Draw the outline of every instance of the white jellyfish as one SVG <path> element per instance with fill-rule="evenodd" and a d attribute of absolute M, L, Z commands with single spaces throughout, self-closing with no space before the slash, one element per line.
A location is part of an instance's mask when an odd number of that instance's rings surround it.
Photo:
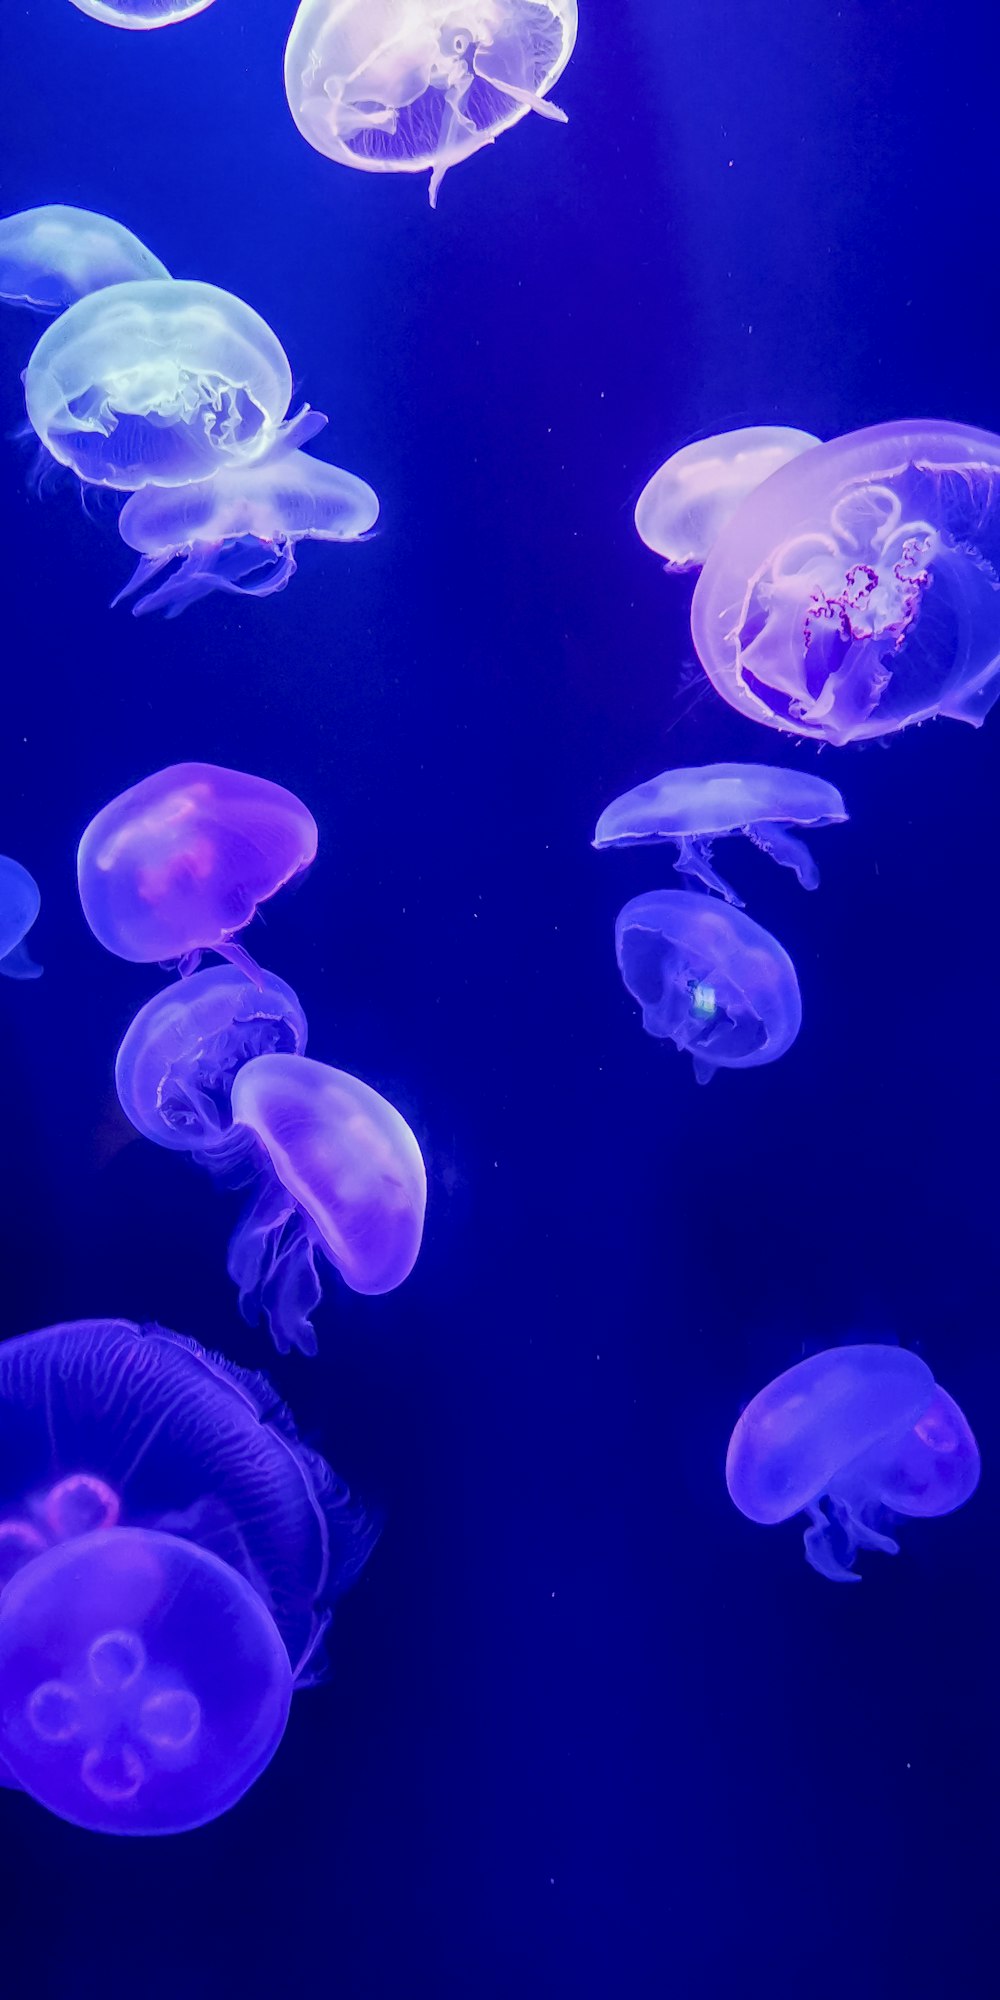
<path fill-rule="evenodd" d="M 0 300 L 51 315 L 58 314 L 81 298 L 108 286 L 135 280 L 169 280 L 171 274 L 132 232 L 108 216 L 70 206 L 46 204 L 0 219 Z"/>
<path fill-rule="evenodd" d="M 70 0 L 77 9 L 97 21 L 123 29 L 150 30 L 171 25 L 191 18 L 207 9 L 214 0 Z"/>
<path fill-rule="evenodd" d="M 664 558 L 668 569 L 681 571 L 702 566 L 717 538 L 742 501 L 778 468 L 821 442 L 813 435 L 791 427 L 748 427 L 693 442 L 673 453 L 648 480 L 635 507 L 635 528 L 645 544 Z"/>

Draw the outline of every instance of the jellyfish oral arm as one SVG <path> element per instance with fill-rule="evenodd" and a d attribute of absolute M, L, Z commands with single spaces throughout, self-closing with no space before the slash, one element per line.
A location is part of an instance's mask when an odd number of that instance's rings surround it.
<path fill-rule="evenodd" d="M 750 841 L 779 865 L 790 868 L 803 888 L 812 891 L 818 887 L 820 878 L 818 868 L 806 844 L 785 825 L 777 822 L 747 824 L 741 830 Z"/>
<path fill-rule="evenodd" d="M 321 1299 L 321 1285 L 315 1269 L 315 1251 L 309 1225 L 294 1201 L 269 1170 L 264 1186 L 251 1202 L 232 1235 L 227 1262 L 228 1273 L 238 1288 L 240 1311 L 249 1324 L 256 1325 L 262 1313 L 279 1352 L 286 1353 L 293 1347 L 310 1356 L 318 1351 L 310 1316 Z"/>
<path fill-rule="evenodd" d="M 818 1500 L 807 1508 L 811 1523 L 803 1537 L 807 1561 L 821 1575 L 833 1582 L 846 1583 L 862 1582 L 862 1578 L 852 1567 L 854 1555 L 860 1547 L 895 1555 L 899 1553 L 899 1543 L 877 1530 L 864 1517 L 862 1502 L 839 1493 L 826 1496 L 830 1514 L 825 1514 Z"/>
<path fill-rule="evenodd" d="M 683 836 L 678 839 L 678 855 L 674 865 L 676 873 L 700 882 L 706 889 L 717 892 L 728 903 L 737 908 L 744 908 L 742 901 L 731 887 L 716 871 L 712 864 L 712 842 L 708 839 L 691 836 Z"/>

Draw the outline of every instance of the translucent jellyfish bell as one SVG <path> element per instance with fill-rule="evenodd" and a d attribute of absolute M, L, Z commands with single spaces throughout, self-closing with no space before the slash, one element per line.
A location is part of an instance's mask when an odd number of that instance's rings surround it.
<path fill-rule="evenodd" d="M 672 1040 L 679 1050 L 691 1053 L 697 1082 L 709 1082 L 717 1068 L 746 1068 L 769 1063 L 786 1053 L 801 1025 L 801 999 L 793 963 L 775 938 L 741 911 L 710 897 L 681 890 L 656 892 L 634 898 L 620 912 L 616 925 L 616 954 L 625 987 L 642 1008 L 644 1028 L 653 1036 Z"/>
<path fill-rule="evenodd" d="M 357 540 L 374 526 L 379 510 L 378 496 L 364 481 L 297 448 L 306 437 L 314 435 L 327 421 L 319 413 L 309 411 L 283 428 L 283 435 L 265 458 L 182 488 L 147 486 L 128 498 L 117 521 L 122 538 L 141 558 L 131 580 L 113 601 L 117 604 L 136 593 L 135 616 L 159 609 L 171 617 L 214 590 L 263 597 L 283 590 L 296 571 L 295 544 L 305 538 L 331 542 Z M 180 564 L 153 589 L 147 588 L 176 560 Z"/>
<path fill-rule="evenodd" d="M 693 442 L 672 454 L 647 482 L 635 507 L 635 527 L 644 544 L 663 557 L 668 570 L 682 571 L 702 566 L 719 534 L 744 499 L 781 466 L 821 442 L 811 434 L 791 427 L 748 427 Z"/>
<path fill-rule="evenodd" d="M 134 30 L 151 30 L 187 20 L 204 11 L 212 4 L 214 0 L 70 0 L 77 9 L 99 22 L 119 28 Z"/>
<path fill-rule="evenodd" d="M 952 423 L 915 421 L 886 424 L 846 435 L 805 453 L 772 474 L 736 511 L 715 541 L 695 588 L 690 619 L 697 653 L 713 685 L 736 709 L 769 726 L 838 743 L 883 735 L 938 714 L 979 725 L 1000 691 L 1000 437 Z"/>
<path fill-rule="evenodd" d="M 301 0 L 285 51 L 285 86 L 291 113 L 301 133 L 316 150 L 339 163 L 368 171 L 429 171 L 432 208 L 446 170 L 493 140 L 532 110 L 565 123 L 565 115 L 547 99 L 572 54 L 577 32 L 577 0 L 402 0 Z"/>
<path fill-rule="evenodd" d="M 293 990 L 272 973 L 262 972 L 259 987 L 247 979 L 241 969 L 224 964 L 198 971 L 154 996 L 135 1016 L 119 1048 L 115 1069 L 116 1087 L 122 1107 L 136 1129 L 159 1145 L 205 1157 L 205 1164 L 230 1163 L 232 1127 L 230 1099 L 233 1079 L 244 1063 L 264 1053 L 303 1054 L 308 1032 L 304 1013 Z"/>
<path fill-rule="evenodd" d="M 213 950 L 258 979 L 258 968 L 234 935 L 250 922 L 258 906 L 314 861 L 318 836 L 313 816 L 294 794 L 269 780 L 208 764 L 194 763 L 171 766 L 141 781 L 105 806 L 88 825 L 78 849 L 78 884 L 83 911 L 94 934 L 107 949 L 132 962 L 161 963 L 177 961 L 183 973 L 195 970 L 202 951 Z"/>
<path fill-rule="evenodd" d="M 871 1344 L 828 1349 L 796 1365 L 760 1391 L 740 1416 L 728 1447 L 726 1480 L 733 1502 L 751 1521 L 772 1525 L 805 1511 L 811 1520 L 804 1537 L 807 1561 L 832 1582 L 860 1582 L 851 1564 L 859 1547 L 897 1554 L 899 1545 L 883 1531 L 894 1514 L 928 1517 L 948 1513 L 969 1498 L 979 1479 L 979 1452 L 965 1416 L 918 1356 L 899 1347 Z"/>
<path fill-rule="evenodd" d="M 23 940 L 37 918 L 40 906 L 39 891 L 33 878 L 21 864 L 11 858 L 0 855 L 0 974 L 17 979 L 27 979 L 39 977 L 43 969 L 32 960 Z"/>
<path fill-rule="evenodd" d="M 713 841 L 740 832 L 781 865 L 792 869 L 803 888 L 816 889 L 820 874 L 807 847 L 791 830 L 791 826 L 820 827 L 846 822 L 847 815 L 840 793 L 833 785 L 811 774 L 757 764 L 715 764 L 668 771 L 617 798 L 600 816 L 593 844 L 597 849 L 674 841 L 679 851 L 674 868 L 742 908 L 739 898 L 712 866 Z"/>
<path fill-rule="evenodd" d="M 232 1118 L 258 1141 L 259 1190 L 233 1235 L 228 1270 L 239 1288 L 241 1309 L 252 1324 L 262 1311 L 280 1352 L 294 1345 L 309 1354 L 317 1344 L 309 1318 L 322 1293 L 316 1266 L 317 1253 L 332 1263 L 351 1289 L 370 1296 L 394 1289 L 410 1274 L 420 1248 L 426 1200 L 426 1174 L 417 1141 L 402 1115 L 380 1094 L 353 1076 L 303 1056 L 270 1053 L 247 1062 L 234 1076 L 231 1095 Z"/>
<path fill-rule="evenodd" d="M 83 297 L 47 328 L 33 351 L 24 378 L 28 418 L 45 448 L 84 481 L 128 491 L 150 484 L 179 487 L 266 454 L 274 445 L 292 393 L 292 379 L 285 352 L 266 322 L 243 301 L 213 286 L 195 282 L 150 280 L 112 285 Z"/>
<path fill-rule="evenodd" d="M 47 205 L 26 210 L 0 220 L 0 300 L 50 315 L 59 313 L 81 298 L 111 285 L 132 281 L 169 280 L 171 274 L 131 231 L 107 216 L 64 205 Z"/>

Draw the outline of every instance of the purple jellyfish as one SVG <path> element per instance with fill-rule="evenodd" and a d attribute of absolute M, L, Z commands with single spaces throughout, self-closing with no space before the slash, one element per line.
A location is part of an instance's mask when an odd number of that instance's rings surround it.
<path fill-rule="evenodd" d="M 801 999 L 793 963 L 777 940 L 740 910 L 705 895 L 680 890 L 658 891 L 632 899 L 620 912 L 616 925 L 616 955 L 626 989 L 640 1003 L 647 1032 L 691 1053 L 697 1082 L 708 1083 L 719 1067 L 746 1068 L 770 1063 L 782 1055 L 796 1038 L 801 1022 Z"/>
<path fill-rule="evenodd" d="M 0 1752 L 6 1778 L 63 1818 L 94 1831 L 127 1834 L 174 1833 L 204 1824 L 235 1804 L 269 1762 L 281 1740 L 293 1691 L 314 1681 L 333 1599 L 350 1583 L 370 1551 L 373 1531 L 325 1462 L 298 1440 L 292 1420 L 267 1383 L 163 1329 L 116 1321 L 82 1321 L 46 1329 L 0 1345 Z"/>
<path fill-rule="evenodd" d="M 826 1349 L 791 1368 L 761 1390 L 742 1413 L 732 1433 L 726 1460 L 727 1485 L 735 1505 L 752 1521 L 770 1526 L 805 1511 L 811 1522 L 804 1535 L 807 1561 L 833 1582 L 861 1582 L 852 1565 L 859 1547 L 897 1554 L 899 1544 L 881 1530 L 893 1515 L 928 1517 L 949 1513 L 970 1497 L 979 1480 L 980 1454 L 963 1413 L 916 1354 L 899 1347 L 870 1344 Z"/>
<path fill-rule="evenodd" d="M 33 878 L 21 864 L 7 856 L 0 856 L 0 974 L 17 979 L 32 979 L 40 976 L 42 968 L 32 960 L 24 943 L 24 938 L 36 919 L 40 906 L 39 891 Z"/>
<path fill-rule="evenodd" d="M 847 814 L 838 789 L 815 775 L 763 765 L 732 763 L 668 771 L 622 795 L 603 811 L 593 841 L 595 849 L 673 841 L 679 850 L 675 871 L 697 880 L 739 908 L 743 904 L 712 866 L 712 842 L 733 833 L 742 833 L 780 865 L 791 868 L 804 889 L 817 888 L 820 874 L 806 845 L 790 831 L 791 826 L 819 827 L 846 822 Z"/>
<path fill-rule="evenodd" d="M 637 533 L 646 545 L 664 558 L 669 572 L 700 568 L 721 531 L 741 502 L 778 468 L 821 442 L 813 435 L 796 429 L 775 426 L 745 428 L 695 441 L 674 452 L 650 478 L 639 497 L 634 515 Z"/>
<path fill-rule="evenodd" d="M 212 950 L 241 968 L 256 982 L 262 975 L 234 934 L 247 926 L 260 904 L 312 863 L 317 849 L 317 828 L 310 812 L 294 794 L 268 780 L 208 764 L 192 763 L 169 767 L 141 781 L 106 805 L 87 826 L 78 850 L 78 884 L 85 917 L 98 940 L 117 956 L 136 962 L 177 963 L 183 975 L 195 970 L 203 951 Z"/>

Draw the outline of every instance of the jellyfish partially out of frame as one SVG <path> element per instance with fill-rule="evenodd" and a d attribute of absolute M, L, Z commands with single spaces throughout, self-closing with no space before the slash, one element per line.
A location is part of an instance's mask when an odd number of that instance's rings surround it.
<path fill-rule="evenodd" d="M 761 1389 L 740 1416 L 727 1449 L 726 1478 L 732 1501 L 752 1521 L 770 1526 L 805 1512 L 810 1522 L 804 1536 L 807 1561 L 822 1575 L 833 1582 L 861 1582 L 852 1564 L 859 1548 L 898 1554 L 898 1543 L 884 1531 L 894 1516 L 932 1517 L 949 1513 L 970 1497 L 978 1482 L 981 1458 L 964 1414 L 918 1355 L 898 1346 L 867 1344 L 829 1349 L 799 1363 Z"/>
<path fill-rule="evenodd" d="M 81 12 L 104 24 L 127 30 L 152 30 L 187 20 L 203 12 L 212 4 L 214 0 L 70 0 L 72 4 Z"/>
<path fill-rule="evenodd" d="M 216 965 L 197 971 L 153 996 L 134 1017 L 119 1048 L 115 1071 L 117 1093 L 124 1111 L 138 1131 L 163 1147 L 187 1152 L 219 1174 L 240 1166 L 251 1147 L 243 1127 L 234 1140 L 231 1105 L 232 1080 L 246 1062 L 261 1054 L 303 1054 L 307 1040 L 306 1018 L 294 991 L 272 973 L 262 971 L 258 987 L 233 965 Z"/>
<path fill-rule="evenodd" d="M 40 908 L 40 895 L 33 877 L 20 863 L 9 857 L 0 855 L 0 974 L 15 979 L 33 979 L 40 976 L 42 969 L 31 957 L 24 940 L 36 919 Z"/>
<path fill-rule="evenodd" d="M 285 86 L 291 113 L 301 133 L 316 150 L 341 164 L 371 172 L 429 172 L 432 208 L 447 170 L 494 140 L 532 110 L 562 123 L 566 116 L 547 97 L 569 60 L 577 35 L 577 0 L 431 0 L 301 0 L 285 51 Z"/>
<path fill-rule="evenodd" d="M 383 1096 L 357 1078 L 300 1054 L 261 1054 L 236 1070 L 231 1087 L 233 1137 L 252 1140 L 258 1189 L 231 1240 L 228 1271 L 239 1289 L 241 1311 L 252 1325 L 262 1313 L 279 1350 L 317 1351 L 311 1315 L 322 1294 L 317 1257 L 332 1263 L 351 1290 L 367 1295 L 384 1294 L 401 1284 L 413 1268 L 421 1244 L 426 1200 L 426 1173 L 417 1140 L 401 1114 Z"/>
<path fill-rule="evenodd" d="M 840 793 L 833 785 L 813 774 L 763 765 L 734 763 L 670 770 L 622 795 L 606 808 L 598 822 L 593 844 L 597 849 L 672 842 L 678 846 L 677 873 L 697 880 L 739 908 L 743 903 L 713 867 L 712 848 L 716 840 L 739 832 L 779 864 L 792 869 L 801 885 L 810 891 L 819 885 L 819 871 L 807 846 L 790 828 L 815 828 L 844 823 L 848 817 Z"/>
<path fill-rule="evenodd" d="M 616 953 L 624 985 L 641 1006 L 645 1030 L 691 1054 L 696 1081 L 707 1084 L 719 1068 L 748 1068 L 770 1063 L 783 1055 L 795 1039 L 801 1023 L 801 999 L 793 962 L 777 940 L 740 910 L 707 895 L 677 889 L 636 897 L 621 910 L 616 925 Z"/>
<path fill-rule="evenodd" d="M 78 300 L 45 330 L 31 355 L 24 377 L 27 415 L 39 439 L 54 458 L 87 482 L 129 492 L 146 485 L 181 486 L 268 455 L 278 441 L 292 392 L 291 370 L 282 346 L 266 322 L 243 301 L 217 287 L 192 281 L 149 280 L 111 285 Z"/>
<path fill-rule="evenodd" d="M 78 886 L 84 914 L 97 939 L 117 956 L 139 963 L 177 963 L 182 974 L 195 971 L 203 951 L 214 951 L 258 981 L 263 977 L 236 935 L 249 923 L 260 905 L 311 864 L 317 851 L 317 827 L 309 810 L 293 793 L 267 779 L 201 762 L 165 767 L 103 806 L 84 832 L 78 849 Z"/>
<path fill-rule="evenodd" d="M 778 468 L 821 442 L 812 434 L 793 428 L 775 426 L 744 428 L 693 442 L 673 453 L 649 479 L 635 507 L 635 525 L 642 542 L 663 558 L 669 571 L 684 571 L 702 566 L 715 540 L 742 501 Z"/>
<path fill-rule="evenodd" d="M 378 519 L 379 501 L 372 488 L 355 475 L 313 457 L 298 447 L 325 426 L 326 418 L 311 409 L 282 428 L 280 438 L 265 458 L 216 473 L 211 479 L 179 487 L 146 486 L 128 498 L 117 521 L 122 540 L 141 556 L 136 570 L 113 604 L 135 596 L 134 615 L 161 610 L 170 618 L 213 590 L 264 598 L 283 590 L 296 571 L 295 545 L 304 539 L 332 542 L 356 541 L 367 533 Z"/>
<path fill-rule="evenodd" d="M 48 315 L 59 314 L 81 298 L 112 285 L 131 281 L 170 280 L 170 273 L 132 232 L 108 216 L 69 206 L 47 204 L 0 219 L 0 300 Z"/>
<path fill-rule="evenodd" d="M 715 688 L 741 713 L 774 728 L 839 744 L 887 734 L 939 714 L 979 726 L 1000 692 L 1000 438 L 988 432 L 937 421 L 902 421 L 860 430 L 809 450 L 774 472 L 738 508 L 713 544 L 695 588 L 690 619 L 697 654 Z"/>
<path fill-rule="evenodd" d="M 176 1334 L 119 1320 L 88 1320 L 51 1327 L 0 1345 L 0 1763 L 4 1778 L 62 1818 L 94 1832 L 131 1835 L 175 1834 L 213 1820 L 241 1799 L 281 1743 L 293 1692 L 322 1678 L 323 1641 L 333 1602 L 354 1578 L 373 1544 L 372 1528 L 324 1460 L 300 1442 L 289 1414 L 263 1376 L 247 1374 Z"/>

